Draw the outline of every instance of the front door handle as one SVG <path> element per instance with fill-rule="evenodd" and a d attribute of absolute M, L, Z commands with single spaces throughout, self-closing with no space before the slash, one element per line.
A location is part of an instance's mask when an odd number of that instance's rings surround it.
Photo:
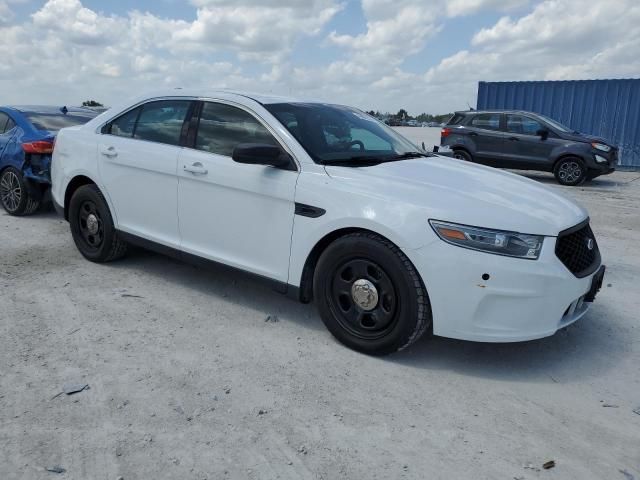
<path fill-rule="evenodd" d="M 118 156 L 118 153 L 115 147 L 111 146 L 107 147 L 105 146 L 101 148 L 101 154 L 109 158 L 113 158 Z"/>
<path fill-rule="evenodd" d="M 518 141 L 520 140 L 516 137 L 509 137 L 508 140 L 513 141 Z"/>
<path fill-rule="evenodd" d="M 198 175 L 206 175 L 208 172 L 208 170 L 204 168 L 203 164 L 199 162 L 196 162 L 189 166 L 185 165 L 183 167 L 183 171 Z"/>
<path fill-rule="evenodd" d="M 470 132 L 469 135 L 470 136 L 474 137 L 478 136 L 478 133 L 474 132 Z"/>

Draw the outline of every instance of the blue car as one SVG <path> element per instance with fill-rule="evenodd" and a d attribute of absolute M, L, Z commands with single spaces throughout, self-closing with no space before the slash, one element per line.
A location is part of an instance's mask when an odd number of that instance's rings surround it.
<path fill-rule="evenodd" d="M 5 210 L 11 215 L 19 216 L 31 214 L 37 210 L 45 193 L 50 188 L 50 166 L 56 132 L 62 128 L 84 124 L 96 116 L 98 112 L 88 108 L 37 106 L 19 107 L 0 107 L 0 202 Z"/>

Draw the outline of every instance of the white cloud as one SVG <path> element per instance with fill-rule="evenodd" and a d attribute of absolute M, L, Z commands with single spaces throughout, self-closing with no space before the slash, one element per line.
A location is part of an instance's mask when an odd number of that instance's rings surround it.
<path fill-rule="evenodd" d="M 592 0 L 587 9 L 582 0 L 361 0 L 366 23 L 363 33 L 327 32 L 327 27 L 348 0 L 190 0 L 194 21 L 159 17 L 148 12 L 132 11 L 125 16 L 103 14 L 85 7 L 80 0 L 47 0 L 28 18 L 17 24 L 12 10 L 18 0 L 0 0 L 0 34 L 8 48 L 0 63 L 0 90 L 9 102 L 75 103 L 90 97 L 110 103 L 126 95 L 162 86 L 209 85 L 308 96 L 369 108 L 395 110 L 404 107 L 412 113 L 427 111 L 434 113 L 466 107 L 467 102 L 474 105 L 478 80 L 564 79 L 637 76 L 640 69 L 640 28 L 640 4 L 635 0 Z M 458 51 L 420 70 L 415 69 L 415 59 L 441 42 L 449 42 L 447 27 L 458 18 L 487 10 L 505 13 L 495 24 L 469 32 L 472 39 Z M 297 64 L 292 53 L 301 37 L 333 56 L 320 63 L 318 52 L 311 49 L 304 64 Z M 414 65 L 408 72 L 408 59 Z"/>

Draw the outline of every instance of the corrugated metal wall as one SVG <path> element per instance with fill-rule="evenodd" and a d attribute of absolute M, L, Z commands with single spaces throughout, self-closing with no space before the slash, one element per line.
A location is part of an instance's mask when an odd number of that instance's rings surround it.
<path fill-rule="evenodd" d="M 479 82 L 477 109 L 512 109 L 532 111 L 548 116 L 578 131 L 603 137 L 616 144 L 620 149 L 620 166 L 640 167 L 640 79 L 623 79 L 619 80 L 549 81 L 503 82 Z"/>

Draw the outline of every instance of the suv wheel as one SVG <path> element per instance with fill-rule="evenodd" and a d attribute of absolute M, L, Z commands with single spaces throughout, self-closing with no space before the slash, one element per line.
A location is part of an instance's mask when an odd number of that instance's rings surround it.
<path fill-rule="evenodd" d="M 573 186 L 581 184 L 586 179 L 587 171 L 582 160 L 576 157 L 567 157 L 558 161 L 554 169 L 554 173 L 555 177 L 560 184 L 569 186 Z"/>
<path fill-rule="evenodd" d="M 11 215 L 18 216 L 29 215 L 35 212 L 40 205 L 40 201 L 32 198 L 29 194 L 24 180 L 20 171 L 13 167 L 9 167 L 4 170 L 0 176 L 0 202 L 5 210 Z"/>
<path fill-rule="evenodd" d="M 453 154 L 453 158 L 454 158 L 470 162 L 473 162 L 473 158 L 470 153 L 469 153 L 465 150 L 460 149 L 456 149 Z"/>
<path fill-rule="evenodd" d="M 313 283 L 314 296 L 322 319 L 329 331 L 342 343 L 358 351 L 373 355 L 385 355 L 403 349 L 419 339 L 431 323 L 431 310 L 426 290 L 417 272 L 407 257 L 391 242 L 373 233 L 354 233 L 336 240 L 321 255 L 315 271 Z"/>
<path fill-rule="evenodd" d="M 91 184 L 80 187 L 72 196 L 69 207 L 69 222 L 74 241 L 78 249 L 84 257 L 91 261 L 100 263 L 114 260 L 123 256 L 127 249 L 127 244 L 118 237 L 106 200 L 96 185 Z"/>

